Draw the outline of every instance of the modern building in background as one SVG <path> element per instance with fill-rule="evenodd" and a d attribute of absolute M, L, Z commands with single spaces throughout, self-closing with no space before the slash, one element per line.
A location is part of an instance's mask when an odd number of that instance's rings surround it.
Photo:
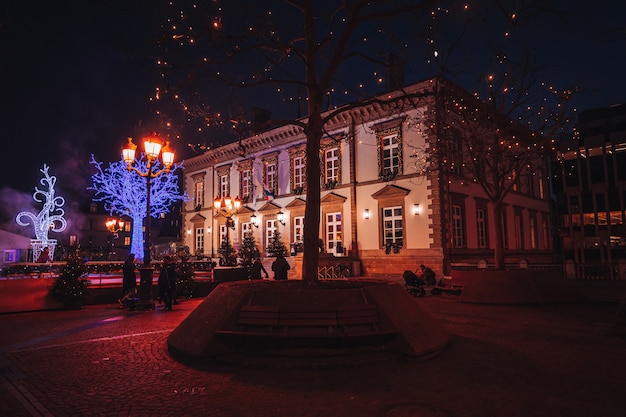
<path fill-rule="evenodd" d="M 361 276 L 397 275 L 420 264 L 429 265 L 441 275 L 451 264 L 493 259 L 494 232 L 488 225 L 494 213 L 481 188 L 459 165 L 453 170 L 443 170 L 431 149 L 438 139 L 429 127 L 437 120 L 441 96 L 423 93 L 432 91 L 435 78 L 403 88 L 401 92 L 422 96 L 395 106 L 375 104 L 354 107 L 336 115 L 326 126 L 327 135 L 322 140 L 320 157 L 322 170 L 321 221 L 319 232 L 321 250 L 344 262 L 359 265 Z M 185 161 L 184 187 L 191 200 L 183 204 L 183 238 L 191 253 L 199 256 L 214 255 L 227 234 L 237 250 L 246 234 L 252 232 L 264 257 L 275 230 L 279 231 L 285 243 L 296 247 L 302 242 L 306 196 L 306 136 L 297 126 L 283 126 L 255 133 L 239 142 L 212 149 Z M 551 262 L 553 258 L 546 166 L 540 158 L 528 172 L 520 173 L 518 183 L 505 199 L 504 234 L 507 261 Z M 213 200 L 228 196 L 242 200 L 242 208 L 229 219 L 214 212 Z M 382 98 L 400 94 L 399 90 L 386 93 Z M 297 267 L 297 255 L 289 260 Z"/>
<path fill-rule="evenodd" d="M 562 246 L 562 255 L 565 261 L 571 260 L 578 264 L 583 263 L 609 263 L 626 258 L 626 104 L 621 104 L 605 108 L 585 111 L 580 114 L 578 123 L 572 137 L 560 139 L 554 173 L 554 189 L 557 199 L 558 230 Z"/>

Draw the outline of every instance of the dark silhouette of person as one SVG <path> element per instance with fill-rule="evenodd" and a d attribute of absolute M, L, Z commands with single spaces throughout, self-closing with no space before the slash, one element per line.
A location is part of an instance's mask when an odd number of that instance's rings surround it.
<path fill-rule="evenodd" d="M 165 305 L 163 309 L 164 311 L 168 311 L 172 310 L 173 296 L 175 292 L 176 282 L 176 277 L 175 264 L 169 255 L 163 258 L 162 268 L 159 274 L 158 284 L 159 294 Z"/>
<path fill-rule="evenodd" d="M 135 255 L 131 253 L 124 262 L 123 267 L 123 295 L 136 288 L 137 284 L 136 280 L 135 261 Z"/>
<path fill-rule="evenodd" d="M 45 247 L 42 251 L 38 257 L 36 262 L 39 263 L 46 263 L 51 262 L 50 256 L 49 253 L 49 248 L 47 247 Z"/>
<path fill-rule="evenodd" d="M 261 272 L 263 272 L 264 273 L 266 278 L 270 278 L 268 273 L 264 267 L 260 258 L 258 256 L 254 261 L 251 266 L 250 273 L 250 279 L 254 280 L 258 279 L 262 279 L 262 275 Z"/>
<path fill-rule="evenodd" d="M 124 262 L 122 272 L 122 298 L 117 301 L 121 307 L 128 306 L 132 310 L 136 309 L 134 301 L 137 287 L 135 265 L 135 255 L 131 253 Z"/>
<path fill-rule="evenodd" d="M 285 258 L 283 254 L 278 254 L 275 260 L 272 264 L 272 269 L 274 272 L 274 280 L 288 280 L 287 275 L 288 276 L 287 272 L 290 268 L 290 266 Z"/>
<path fill-rule="evenodd" d="M 418 277 L 423 280 L 423 282 L 427 285 L 435 285 L 436 283 L 436 275 L 434 271 L 430 268 L 422 264 L 418 267 L 417 273 Z"/>

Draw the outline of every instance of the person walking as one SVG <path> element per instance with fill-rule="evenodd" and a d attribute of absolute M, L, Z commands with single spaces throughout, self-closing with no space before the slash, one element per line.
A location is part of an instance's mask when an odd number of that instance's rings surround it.
<path fill-rule="evenodd" d="M 163 309 L 164 311 L 168 311 L 172 310 L 173 296 L 175 290 L 176 280 L 175 264 L 172 261 L 171 257 L 167 256 L 163 258 L 163 262 L 158 281 L 159 296 L 163 301 L 165 305 Z"/>
<path fill-rule="evenodd" d="M 126 306 L 131 310 L 135 310 L 135 302 L 134 302 L 137 286 L 136 278 L 135 255 L 131 253 L 124 262 L 122 272 L 122 298 L 118 300 L 118 302 L 122 308 Z"/>
<path fill-rule="evenodd" d="M 269 274 L 268 273 L 264 267 L 260 258 L 261 257 L 257 257 L 251 266 L 250 271 L 250 279 L 255 280 L 262 279 L 262 275 L 261 272 L 265 273 L 265 278 L 269 278 Z"/>
<path fill-rule="evenodd" d="M 275 260 L 272 264 L 272 269 L 274 272 L 274 280 L 288 280 L 288 274 L 287 272 L 290 268 L 290 266 L 285 258 L 283 254 L 278 254 Z"/>

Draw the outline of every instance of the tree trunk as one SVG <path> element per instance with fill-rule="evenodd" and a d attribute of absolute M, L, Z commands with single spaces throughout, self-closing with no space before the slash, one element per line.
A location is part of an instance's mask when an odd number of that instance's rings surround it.
<path fill-rule="evenodd" d="M 308 123 L 306 153 L 307 162 L 306 167 L 307 178 L 306 203 L 305 209 L 302 274 L 303 280 L 307 285 L 315 285 L 318 280 L 319 244 L 320 208 L 321 175 L 320 162 L 320 141 L 322 134 L 322 123 L 319 113 L 311 115 Z"/>
<path fill-rule="evenodd" d="M 494 261 L 496 269 L 504 269 L 505 267 L 504 244 L 503 227 L 502 216 L 503 212 L 502 201 L 492 202 L 493 206 L 493 219 L 492 223 L 495 236 L 494 249 Z"/>
<path fill-rule="evenodd" d="M 144 259 L 143 234 L 143 217 L 139 216 L 133 216 L 132 219 L 132 228 L 131 249 L 131 253 L 133 253 L 137 259 L 143 261 Z"/>

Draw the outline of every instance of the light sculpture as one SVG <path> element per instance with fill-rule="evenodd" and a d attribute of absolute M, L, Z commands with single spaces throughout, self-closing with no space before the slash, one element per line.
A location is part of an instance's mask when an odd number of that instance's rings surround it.
<path fill-rule="evenodd" d="M 43 203 L 43 209 L 37 214 L 25 211 L 20 212 L 16 217 L 16 221 L 18 225 L 23 226 L 33 225 L 35 233 L 36 239 L 31 239 L 31 245 L 33 248 L 33 262 L 37 260 L 44 248 L 49 247 L 50 259 L 53 259 L 54 251 L 56 244 L 56 239 L 48 239 L 48 232 L 61 232 L 65 230 L 67 225 L 62 207 L 65 202 L 64 198 L 60 196 L 55 196 L 56 176 L 49 176 L 49 167 L 45 163 L 43 167 L 40 171 L 45 175 L 40 181 L 41 184 L 47 187 L 47 190 L 41 190 L 36 187 L 33 196 L 34 202 Z"/>

